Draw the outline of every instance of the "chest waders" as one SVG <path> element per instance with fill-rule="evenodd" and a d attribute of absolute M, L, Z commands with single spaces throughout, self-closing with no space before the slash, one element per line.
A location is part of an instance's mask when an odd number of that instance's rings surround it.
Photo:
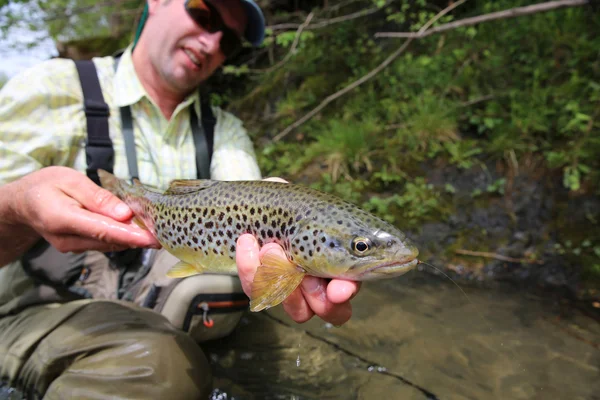
<path fill-rule="evenodd" d="M 60 253 L 42 239 L 22 257 L 23 268 L 43 291 L 44 295 L 27 301 L 24 305 L 48 302 L 64 302 L 82 298 L 113 298 L 131 301 L 161 313 L 175 326 L 187 332 L 197 341 L 211 340 L 228 335 L 235 328 L 248 304 L 248 300 L 243 291 L 238 278 L 224 275 L 200 275 L 182 279 L 166 279 L 163 274 L 178 261 L 164 250 L 136 249 L 107 253 L 103 256 L 97 252 L 86 254 Z M 86 152 L 87 176 L 99 185 L 97 169 L 104 169 L 112 173 L 114 168 L 114 149 L 109 133 L 109 123 L 110 109 L 104 100 L 94 63 L 88 60 L 75 61 L 83 92 L 87 131 Z M 190 121 L 196 153 L 197 179 L 210 179 L 210 162 L 212 155 L 216 120 L 206 94 L 201 97 L 201 118 L 200 122 L 194 108 L 190 106 Z M 139 178 L 133 128 L 133 120 L 130 107 L 120 107 L 121 123 L 130 178 Z M 115 72 L 119 60 L 115 59 Z M 97 283 L 88 284 L 88 280 Z"/>

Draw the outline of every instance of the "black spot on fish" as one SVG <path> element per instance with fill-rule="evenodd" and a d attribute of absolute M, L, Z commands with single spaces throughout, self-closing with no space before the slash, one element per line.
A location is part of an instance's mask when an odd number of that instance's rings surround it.
<path fill-rule="evenodd" d="M 227 229 L 226 234 L 229 239 L 232 239 L 233 235 L 231 231 L 229 229 L 228 231 Z"/>
<path fill-rule="evenodd" d="M 296 227 L 294 226 L 292 226 L 289 231 L 290 235 L 293 235 L 296 229 Z"/>
<path fill-rule="evenodd" d="M 206 246 L 206 242 L 205 239 L 203 239 L 202 238 L 201 243 L 204 248 Z"/>
<path fill-rule="evenodd" d="M 210 210 L 210 212 L 211 216 L 215 216 L 216 215 L 216 211 L 214 208 Z"/>
<path fill-rule="evenodd" d="M 195 222 L 192 221 L 189 226 L 190 230 L 194 230 L 193 229 L 195 225 Z"/>
<path fill-rule="evenodd" d="M 225 213 L 221 212 L 218 217 L 218 221 L 223 221 L 224 217 L 225 217 Z"/>
<path fill-rule="evenodd" d="M 301 252 L 304 252 L 305 249 L 304 246 L 300 246 L 300 248 L 299 248 Z"/>
<path fill-rule="evenodd" d="M 227 220 L 228 225 L 232 225 L 233 219 L 230 215 Z"/>
<path fill-rule="evenodd" d="M 196 244 L 198 244 L 198 240 L 199 241 L 197 237 L 193 236 L 195 237 L 192 237 L 192 241 Z"/>
<path fill-rule="evenodd" d="M 210 243 L 214 242 L 213 241 L 212 235 L 208 235 L 207 237 L 207 241 Z"/>
<path fill-rule="evenodd" d="M 263 214 L 262 220 L 264 224 L 267 224 L 268 222 L 268 218 L 266 214 L 264 216 Z"/>
<path fill-rule="evenodd" d="M 208 229 L 210 229 L 214 227 L 214 223 L 212 221 L 208 221 L 205 223 L 205 227 Z"/>
<path fill-rule="evenodd" d="M 183 220 L 184 223 L 187 223 L 188 219 L 188 216 L 186 215 L 184 215 Z"/>
<path fill-rule="evenodd" d="M 222 243 L 221 240 L 216 240 L 215 244 L 218 246 L 221 246 Z"/>
<path fill-rule="evenodd" d="M 260 225 L 259 221 L 255 221 L 254 226 L 257 228 L 255 229 L 260 229 Z"/>
<path fill-rule="evenodd" d="M 329 245 L 330 248 L 334 248 L 335 246 L 336 245 L 332 242 L 330 242 Z"/>
<path fill-rule="evenodd" d="M 320 252 L 321 250 L 321 248 L 322 247 L 318 246 L 317 245 L 316 252 Z"/>
<path fill-rule="evenodd" d="M 262 238 L 266 238 L 266 233 L 264 229 L 260 231 L 260 233 Z"/>
<path fill-rule="evenodd" d="M 325 243 L 326 242 L 326 238 L 324 237 L 322 237 L 321 240 L 322 243 Z"/>
<path fill-rule="evenodd" d="M 213 253 L 217 255 L 219 254 L 218 250 L 215 248 L 213 248 Z"/>
<path fill-rule="evenodd" d="M 342 220 L 338 220 L 337 223 L 337 224 L 342 225 L 343 225 L 343 221 Z"/>
<path fill-rule="evenodd" d="M 309 250 L 309 256 L 312 257 L 313 255 L 313 251 L 311 250 Z"/>
<path fill-rule="evenodd" d="M 274 236 L 273 231 L 269 229 L 267 232 L 267 234 L 269 238 L 273 238 Z"/>
<path fill-rule="evenodd" d="M 234 253 L 235 251 L 235 246 L 233 245 L 231 245 L 230 250 L 231 253 Z"/>
<path fill-rule="evenodd" d="M 276 229 L 275 228 L 277 227 L 277 223 L 274 219 L 271 224 L 272 228 Z"/>
<path fill-rule="evenodd" d="M 255 208 L 253 207 L 251 208 L 250 209 L 250 214 L 253 215 L 255 214 Z"/>

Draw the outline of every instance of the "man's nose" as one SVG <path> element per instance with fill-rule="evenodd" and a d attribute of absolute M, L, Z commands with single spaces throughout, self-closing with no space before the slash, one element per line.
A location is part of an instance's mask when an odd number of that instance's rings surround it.
<path fill-rule="evenodd" d="M 205 31 L 199 35 L 199 40 L 203 46 L 206 53 L 211 54 L 216 54 L 220 49 L 220 41 L 223 34 L 219 31 L 212 33 Z"/>

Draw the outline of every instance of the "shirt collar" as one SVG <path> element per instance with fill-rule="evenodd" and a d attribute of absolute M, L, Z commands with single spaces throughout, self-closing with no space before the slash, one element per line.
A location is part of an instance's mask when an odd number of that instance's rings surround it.
<path fill-rule="evenodd" d="M 132 59 L 132 46 L 129 46 L 120 57 L 119 64 L 116 71 L 114 81 L 115 104 L 119 107 L 129 106 L 137 102 L 142 98 L 145 97 L 149 98 L 138 77 L 135 71 Z"/>

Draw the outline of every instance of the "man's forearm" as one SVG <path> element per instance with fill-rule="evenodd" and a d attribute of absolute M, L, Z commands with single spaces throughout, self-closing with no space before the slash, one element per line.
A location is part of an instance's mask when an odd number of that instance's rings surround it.
<path fill-rule="evenodd" d="M 39 240 L 40 235 L 28 226 L 19 222 L 12 205 L 15 200 L 17 188 L 15 183 L 0 186 L 0 268 L 20 257 L 34 244 Z"/>

